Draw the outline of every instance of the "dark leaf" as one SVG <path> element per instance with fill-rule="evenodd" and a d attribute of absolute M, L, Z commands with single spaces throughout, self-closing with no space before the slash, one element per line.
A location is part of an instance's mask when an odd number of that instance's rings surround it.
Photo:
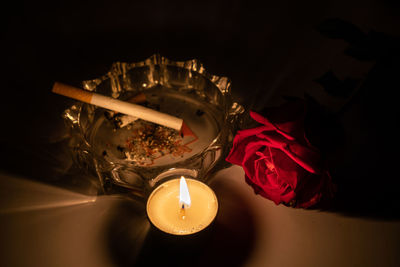
<path fill-rule="evenodd" d="M 356 26 L 353 24 L 337 18 L 333 18 L 324 21 L 317 26 L 317 30 L 323 35 L 330 38 L 338 39 L 342 39 L 352 44 L 359 44 L 365 42 L 367 35 L 363 32 Z"/>
<path fill-rule="evenodd" d="M 329 71 L 317 79 L 313 80 L 320 84 L 324 89 L 327 93 L 335 97 L 342 97 L 344 98 L 350 96 L 350 95 L 358 85 L 359 81 L 355 79 L 347 78 L 343 81 L 337 78 L 335 74 L 331 71 Z"/>

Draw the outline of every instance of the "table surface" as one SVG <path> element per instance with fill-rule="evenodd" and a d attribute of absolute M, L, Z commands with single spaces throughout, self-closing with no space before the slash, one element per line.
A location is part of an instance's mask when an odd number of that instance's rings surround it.
<path fill-rule="evenodd" d="M 330 212 L 289 208 L 281 205 L 277 206 L 271 201 L 254 194 L 252 189 L 245 183 L 243 170 L 236 165 L 217 173 L 209 183 L 218 196 L 220 209 L 211 241 L 196 260 L 183 256 L 181 261 L 190 260 L 195 262 L 190 265 L 227 266 L 397 266 L 400 261 L 398 250 L 400 242 L 400 221 L 390 221 L 349 217 Z M 145 216 L 143 204 L 120 195 L 90 196 L 34 181 L 2 174 L 0 190 L 0 229 L 1 241 L 0 266 L 135 266 L 140 257 L 150 226 Z M 160 260 L 167 265 L 172 262 L 169 258 Z"/>

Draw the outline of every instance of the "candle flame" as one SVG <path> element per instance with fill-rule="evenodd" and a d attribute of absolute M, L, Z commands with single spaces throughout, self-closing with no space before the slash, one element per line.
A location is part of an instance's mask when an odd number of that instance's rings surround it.
<path fill-rule="evenodd" d="M 181 175 L 180 184 L 180 199 L 179 204 L 182 208 L 189 207 L 191 204 L 191 200 L 189 192 L 185 178 L 182 176 Z"/>

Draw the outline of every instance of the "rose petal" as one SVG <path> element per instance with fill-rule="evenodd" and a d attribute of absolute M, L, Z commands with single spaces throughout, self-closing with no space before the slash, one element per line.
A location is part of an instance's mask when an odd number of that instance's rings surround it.
<path fill-rule="evenodd" d="M 230 152 L 226 158 L 226 161 L 230 162 L 230 163 L 238 165 L 242 165 L 243 159 L 246 153 L 246 146 L 254 140 L 258 140 L 255 136 L 251 136 L 244 138 L 240 137 L 242 136 L 238 136 L 236 137 L 235 137 L 233 142 L 233 146 Z"/>
<path fill-rule="evenodd" d="M 258 142 L 253 142 L 248 144 L 245 149 L 245 154 L 243 158 L 243 160 L 240 164 L 243 168 L 246 174 L 247 175 L 252 179 L 254 179 L 255 175 L 254 161 L 257 159 L 256 151 L 258 151 L 258 150 L 266 145 L 264 141 L 256 141 Z"/>
<path fill-rule="evenodd" d="M 290 140 L 294 140 L 295 139 L 293 136 L 286 132 L 279 129 L 276 125 L 272 123 L 266 118 L 255 112 L 251 111 L 250 112 L 250 116 L 256 121 L 260 123 L 265 125 L 266 127 L 274 129 L 275 131 L 279 133 L 286 138 Z"/>
<path fill-rule="evenodd" d="M 307 208 L 313 206 L 318 203 L 323 196 L 332 197 L 333 195 L 334 187 L 332 183 L 331 178 L 328 172 L 325 172 L 320 175 L 316 175 L 310 174 L 303 179 L 302 182 L 296 190 L 299 196 L 297 206 L 301 208 Z"/>
<path fill-rule="evenodd" d="M 268 115 L 268 121 L 274 125 L 278 130 L 284 133 L 288 134 L 298 140 L 302 140 L 304 133 L 304 119 L 306 112 L 306 106 L 304 100 L 297 99 L 297 100 L 287 102 L 281 106 L 269 108 L 265 111 Z"/>
<path fill-rule="evenodd" d="M 306 170 L 312 173 L 316 174 L 320 173 L 319 166 L 319 154 L 311 149 L 301 145 L 297 143 L 293 143 L 289 145 L 284 147 L 283 147 L 282 151 L 286 153 L 290 158 Z"/>
<path fill-rule="evenodd" d="M 286 154 L 281 151 L 280 150 L 271 148 L 271 156 L 274 162 L 275 169 L 279 179 L 290 185 L 292 188 L 296 188 L 296 187 L 298 183 L 299 176 L 300 174 L 301 176 L 304 171 L 301 167 L 291 160 Z"/>
<path fill-rule="evenodd" d="M 319 167 L 319 161 L 320 157 L 318 152 L 314 149 L 300 144 L 296 142 L 288 141 L 277 135 L 264 133 L 261 133 L 257 135 L 258 138 L 263 139 L 270 143 L 273 148 L 279 148 L 289 156 L 290 158 L 309 172 L 318 174 L 320 172 Z"/>
<path fill-rule="evenodd" d="M 276 173 L 269 170 L 265 163 L 265 158 L 257 160 L 254 163 L 256 172 L 255 173 L 256 177 L 256 181 L 263 187 L 275 188 L 281 186 Z"/>

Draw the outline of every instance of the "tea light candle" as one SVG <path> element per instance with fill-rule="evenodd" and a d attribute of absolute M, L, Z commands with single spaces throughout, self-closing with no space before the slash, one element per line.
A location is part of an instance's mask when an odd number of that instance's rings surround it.
<path fill-rule="evenodd" d="M 178 179 L 170 180 L 160 185 L 152 192 L 147 201 L 147 213 L 150 220 L 157 228 L 167 233 L 177 235 L 186 235 L 193 234 L 202 230 L 212 223 L 218 211 L 218 202 L 215 194 L 212 189 L 202 182 L 192 179 L 186 179 L 182 177 Z"/>

